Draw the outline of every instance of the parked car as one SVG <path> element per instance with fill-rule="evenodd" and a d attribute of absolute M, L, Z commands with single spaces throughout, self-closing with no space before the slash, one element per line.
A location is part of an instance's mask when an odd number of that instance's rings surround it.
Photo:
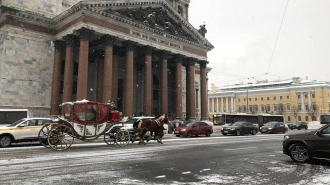
<path fill-rule="evenodd" d="M 258 131 L 258 127 L 249 122 L 236 122 L 229 126 L 223 127 L 221 131 L 223 135 L 232 134 L 234 134 L 238 136 L 241 135 L 246 134 L 250 134 L 255 135 Z"/>
<path fill-rule="evenodd" d="M 298 162 L 302 162 L 313 161 L 313 159 L 330 160 L 330 124 L 328 124 L 315 131 L 307 132 L 291 135 L 285 135 L 283 142 L 283 153 L 289 156 L 294 161 Z"/>
<path fill-rule="evenodd" d="M 285 133 L 287 131 L 283 122 L 282 124 L 279 122 L 267 122 L 267 123 L 263 125 L 265 126 L 260 127 L 260 132 L 263 133 L 271 133 L 275 134 L 279 132 Z"/>
<path fill-rule="evenodd" d="M 23 118 L 7 126 L 0 127 L 0 147 L 8 147 L 13 143 L 32 141 L 38 141 L 38 136 L 39 132 L 43 125 L 44 125 L 51 122 L 51 118 Z"/>
<path fill-rule="evenodd" d="M 308 125 L 304 122 L 296 122 L 295 124 L 291 125 L 290 129 L 292 129 L 290 130 L 296 129 L 300 130 L 303 129 L 307 130 L 308 129 Z"/>
<path fill-rule="evenodd" d="M 213 132 L 213 127 L 207 123 L 202 121 L 199 121 L 195 122 L 189 122 L 180 126 L 175 128 L 174 130 L 174 134 L 178 137 L 182 136 L 186 136 L 189 138 L 193 136 L 204 135 L 206 135 L 208 138 Z"/>
<path fill-rule="evenodd" d="M 289 129 L 288 125 L 286 123 L 280 122 L 279 123 L 280 125 L 285 127 L 285 130 L 288 131 Z"/>

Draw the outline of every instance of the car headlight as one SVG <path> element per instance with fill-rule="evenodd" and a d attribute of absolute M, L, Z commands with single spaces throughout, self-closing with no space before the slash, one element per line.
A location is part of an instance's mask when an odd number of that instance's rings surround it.
<path fill-rule="evenodd" d="M 231 128 L 230 130 L 235 130 L 235 128 Z"/>
<path fill-rule="evenodd" d="M 290 136 L 286 135 L 284 136 L 284 140 L 286 140 L 290 138 L 288 137 Z"/>
<path fill-rule="evenodd" d="M 268 128 L 268 130 L 272 130 L 272 128 Z"/>
<path fill-rule="evenodd" d="M 181 129 L 181 131 L 186 131 L 186 129 Z"/>

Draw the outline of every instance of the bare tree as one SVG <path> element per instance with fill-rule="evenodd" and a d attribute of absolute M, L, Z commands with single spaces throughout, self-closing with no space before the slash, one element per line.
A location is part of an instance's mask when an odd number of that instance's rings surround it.
<path fill-rule="evenodd" d="M 297 106 L 292 106 L 292 111 L 294 115 L 295 119 L 296 122 L 297 120 L 298 113 L 300 112 L 300 111 Z"/>
<path fill-rule="evenodd" d="M 312 121 L 316 121 L 317 112 L 319 111 L 317 107 L 318 106 L 311 106 L 308 111 L 308 113 L 311 117 Z"/>

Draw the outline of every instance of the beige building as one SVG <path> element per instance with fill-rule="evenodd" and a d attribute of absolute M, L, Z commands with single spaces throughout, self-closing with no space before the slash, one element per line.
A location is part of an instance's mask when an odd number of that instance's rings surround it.
<path fill-rule="evenodd" d="M 329 112 L 330 102 L 330 82 L 323 82 L 307 80 L 303 80 L 295 76 L 292 80 L 281 81 L 268 83 L 269 82 L 259 82 L 254 84 L 236 85 L 217 88 L 212 83 L 212 89 L 208 92 L 209 110 L 209 115 L 211 118 L 213 114 L 226 113 L 240 113 L 263 114 L 284 115 L 285 121 L 302 121 L 309 122 L 313 120 L 319 121 L 320 114 L 327 113 Z"/>

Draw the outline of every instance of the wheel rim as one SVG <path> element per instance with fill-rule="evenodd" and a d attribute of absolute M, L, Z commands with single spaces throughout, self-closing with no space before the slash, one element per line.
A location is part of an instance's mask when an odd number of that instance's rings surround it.
<path fill-rule="evenodd" d="M 254 136 L 256 133 L 256 131 L 254 130 L 252 132 Z"/>
<path fill-rule="evenodd" d="M 127 146 L 130 140 L 130 135 L 128 131 L 121 131 L 117 132 L 115 139 L 116 137 L 116 144 L 121 147 Z"/>
<path fill-rule="evenodd" d="M 105 133 L 104 136 L 104 140 L 106 144 L 110 145 L 115 143 L 115 133 L 108 132 L 110 133 Z"/>
<path fill-rule="evenodd" d="M 6 147 L 10 145 L 11 143 L 11 139 L 10 138 L 6 136 L 6 137 L 1 138 L 0 143 L 0 144 L 2 147 Z"/>
<path fill-rule="evenodd" d="M 308 153 L 306 148 L 302 146 L 294 146 L 291 150 L 291 154 L 294 159 L 299 162 L 303 162 L 307 160 L 308 156 Z"/>
<path fill-rule="evenodd" d="M 240 135 L 240 131 L 237 131 L 237 135 L 239 136 Z"/>
<path fill-rule="evenodd" d="M 73 141 L 74 141 L 73 132 L 71 128 L 65 125 L 57 125 L 50 130 L 48 137 L 48 143 L 52 149 L 53 148 L 54 150 L 58 150 L 58 151 L 67 149 L 68 148 L 72 145 Z"/>

